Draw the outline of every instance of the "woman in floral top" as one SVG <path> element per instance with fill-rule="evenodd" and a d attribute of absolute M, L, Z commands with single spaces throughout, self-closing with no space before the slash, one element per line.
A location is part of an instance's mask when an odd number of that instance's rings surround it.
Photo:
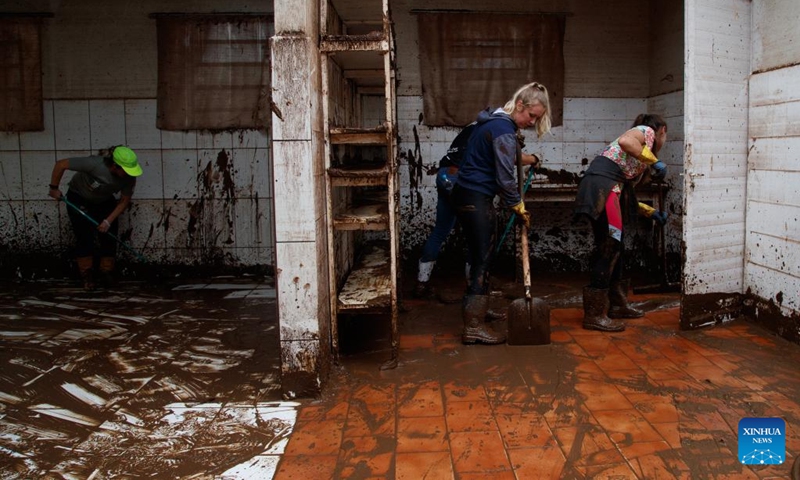
<path fill-rule="evenodd" d="M 590 284 L 583 290 L 584 328 L 605 331 L 622 331 L 626 326 L 618 319 L 642 317 L 645 313 L 631 307 L 627 301 L 627 282 L 621 279 L 622 258 L 624 253 L 623 220 L 629 218 L 634 210 L 663 224 L 667 215 L 635 200 L 633 188 L 649 169 L 654 178 L 663 178 L 666 173 L 666 165 L 655 157 L 666 141 L 667 125 L 659 115 L 643 114 L 637 117 L 631 128 L 605 148 L 590 164 L 579 186 L 574 212 L 576 216 L 586 215 L 590 218 L 593 228 L 596 253 L 590 276 Z"/>

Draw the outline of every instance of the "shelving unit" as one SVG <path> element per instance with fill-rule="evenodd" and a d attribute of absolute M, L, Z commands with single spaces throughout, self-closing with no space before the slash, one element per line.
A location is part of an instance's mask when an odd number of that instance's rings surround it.
<path fill-rule="evenodd" d="M 324 123 L 327 214 L 327 238 L 329 258 L 332 345 L 334 353 L 340 352 L 339 323 L 345 315 L 388 320 L 391 333 L 391 356 L 381 368 L 393 368 L 397 365 L 398 345 L 398 268 L 399 234 L 395 77 L 394 45 L 388 0 L 383 0 L 374 17 L 349 23 L 341 18 L 331 2 L 323 0 L 321 4 L 320 49 L 322 72 L 322 103 Z M 378 124 L 369 125 L 369 119 L 381 118 Z"/>

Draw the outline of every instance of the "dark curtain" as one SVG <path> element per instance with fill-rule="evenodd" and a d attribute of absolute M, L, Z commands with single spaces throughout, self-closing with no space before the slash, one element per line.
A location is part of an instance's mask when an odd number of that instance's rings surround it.
<path fill-rule="evenodd" d="M 522 85 L 535 81 L 545 84 L 550 94 L 553 126 L 562 125 L 564 72 L 563 44 L 565 21 L 564 15 L 544 14 L 420 13 L 418 17 L 420 48 L 420 62 L 424 107 L 424 124 L 434 126 L 462 126 L 474 120 L 478 112 L 487 107 L 502 107 Z"/>
<path fill-rule="evenodd" d="M 269 103 L 270 75 L 269 39 L 274 27 L 271 18 L 258 16 L 235 17 L 200 16 L 177 17 L 165 16 L 157 18 L 158 44 L 158 100 L 157 127 L 166 130 L 262 128 L 267 127 L 270 116 Z"/>
<path fill-rule="evenodd" d="M 0 18 L 0 131 L 14 132 L 31 131 L 40 131 L 44 130 L 42 91 L 41 47 L 41 18 L 14 18 Z"/>

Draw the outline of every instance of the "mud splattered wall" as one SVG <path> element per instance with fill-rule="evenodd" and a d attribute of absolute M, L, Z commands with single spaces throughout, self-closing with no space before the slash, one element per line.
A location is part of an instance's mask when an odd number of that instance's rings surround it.
<path fill-rule="evenodd" d="M 420 0 L 396 1 L 393 8 L 398 44 L 398 124 L 400 137 L 403 232 L 402 246 L 407 257 L 415 256 L 433 225 L 436 199 L 433 175 L 439 160 L 459 130 L 455 128 L 430 128 L 424 125 L 419 69 L 417 24 L 412 9 L 449 8 L 501 11 L 566 12 L 565 53 L 564 123 L 539 141 L 532 132 L 527 132 L 526 151 L 543 155 L 546 171 L 537 180 L 553 183 L 571 183 L 601 149 L 628 128 L 637 114 L 648 110 L 665 116 L 670 125 L 670 142 L 660 155 L 670 166 L 670 182 L 679 182 L 683 161 L 683 43 L 674 39 L 682 39 L 683 13 L 681 1 L 662 2 L 657 10 L 633 1 L 563 3 L 551 1 L 521 2 L 498 1 L 490 4 L 439 2 L 432 6 Z M 534 203 L 533 258 L 554 269 L 572 270 L 583 266 L 588 258 L 591 243 L 587 226 L 571 222 L 571 204 L 567 201 Z M 670 189 L 667 204 L 674 207 L 669 249 L 679 257 L 681 189 Z M 643 222 L 629 241 L 642 243 L 651 250 L 655 247 L 652 226 Z M 464 99 L 476 103 L 476 111 L 483 107 L 479 99 Z M 626 35 L 617 34 L 622 24 Z"/>
<path fill-rule="evenodd" d="M 800 43 L 786 39 L 800 39 L 800 25 L 796 20 L 800 12 L 800 5 L 796 2 L 772 2 L 754 1 L 753 6 L 753 30 L 752 75 L 750 79 L 749 149 L 747 187 L 745 289 L 759 299 L 756 309 L 757 318 L 766 318 L 776 329 L 789 338 L 800 340 L 800 186 L 800 170 L 798 166 L 800 147 L 800 123 L 796 113 L 800 92 Z"/>
<path fill-rule="evenodd" d="M 147 16 L 153 12 L 272 11 L 272 3 L 253 5 L 249 2 L 223 2 L 90 0 L 57 2 L 16 2 L 3 10 L 53 12 L 53 18 L 46 20 L 43 32 L 44 109 L 45 131 L 14 134 L 0 133 L 0 245 L 5 252 L 36 254 L 37 258 L 59 255 L 74 243 L 65 210 L 48 197 L 46 190 L 54 161 L 63 158 L 90 154 L 114 144 L 127 144 L 136 151 L 145 171 L 138 181 L 132 208 L 120 218 L 120 237 L 151 260 L 160 263 L 185 265 L 214 263 L 233 266 L 274 264 L 270 139 L 268 132 L 249 130 L 213 133 L 205 131 L 170 132 L 156 129 L 157 54 L 155 21 Z"/>

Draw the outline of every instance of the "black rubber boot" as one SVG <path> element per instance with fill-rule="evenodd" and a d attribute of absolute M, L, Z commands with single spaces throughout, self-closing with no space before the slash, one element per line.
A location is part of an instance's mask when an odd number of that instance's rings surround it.
<path fill-rule="evenodd" d="M 467 344 L 481 343 L 486 344 L 500 344 L 506 342 L 506 336 L 491 330 L 485 325 L 484 320 L 487 314 L 489 305 L 489 296 L 485 295 L 466 295 L 463 300 L 463 312 L 464 328 L 462 336 L 462 343 Z"/>
<path fill-rule="evenodd" d="M 626 328 L 623 322 L 609 318 L 606 313 L 609 307 L 608 289 L 596 289 L 588 286 L 583 288 L 583 302 L 584 312 L 583 329 L 611 332 L 617 332 L 622 331 Z"/>
<path fill-rule="evenodd" d="M 608 317 L 615 319 L 632 319 L 644 317 L 644 311 L 631 307 L 627 299 L 627 294 L 629 286 L 629 280 L 619 280 L 621 281 L 611 283 L 609 290 L 609 295 L 610 307 Z"/>

